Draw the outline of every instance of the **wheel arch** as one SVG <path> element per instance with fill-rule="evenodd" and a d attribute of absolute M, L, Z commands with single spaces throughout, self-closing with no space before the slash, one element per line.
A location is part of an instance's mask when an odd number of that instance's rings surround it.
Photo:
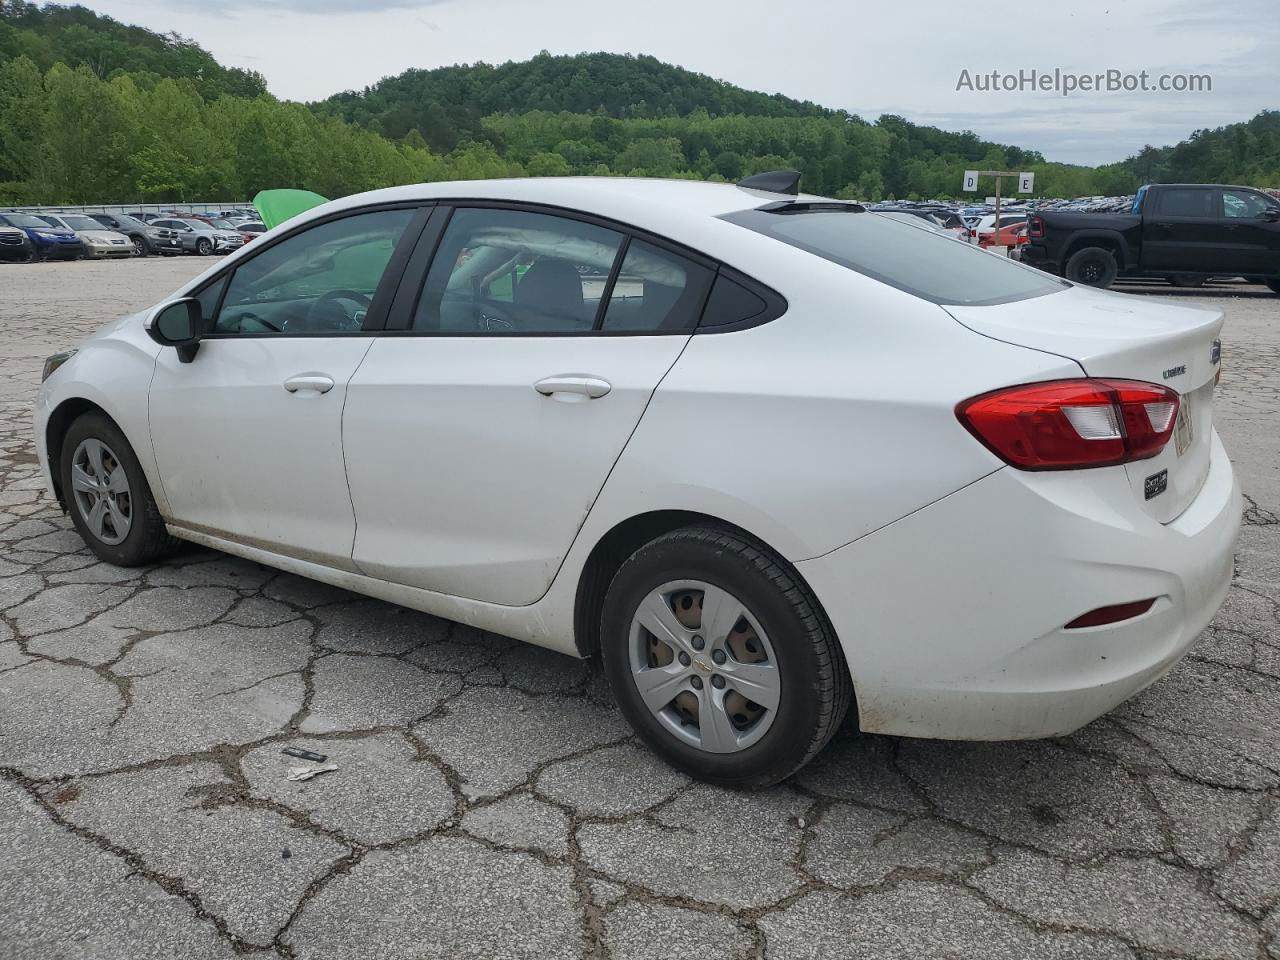
<path fill-rule="evenodd" d="M 1113 231 L 1082 231 L 1073 236 L 1062 259 L 1064 269 L 1067 262 L 1074 254 L 1087 247 L 1099 247 L 1107 250 L 1115 256 L 1118 267 L 1123 271 L 1130 263 L 1128 246 L 1123 236 Z"/>
<path fill-rule="evenodd" d="M 61 482 L 60 467 L 63 441 L 72 424 L 84 413 L 97 412 L 108 418 L 123 433 L 123 429 L 115 418 L 105 409 L 93 401 L 81 396 L 72 396 L 60 402 L 50 415 L 45 426 L 45 438 L 50 478 L 54 492 L 61 507 L 65 512 L 67 504 Z"/>
<path fill-rule="evenodd" d="M 618 569 L 640 547 L 665 534 L 681 528 L 698 526 L 722 529 L 752 541 L 772 553 L 809 595 L 838 642 L 838 636 L 820 600 L 799 571 L 763 538 L 738 525 L 707 513 L 678 509 L 651 510 L 629 517 L 617 523 L 596 541 L 579 574 L 573 609 L 573 638 L 578 654 L 585 658 L 598 654 L 600 643 L 600 624 L 606 591 Z"/>

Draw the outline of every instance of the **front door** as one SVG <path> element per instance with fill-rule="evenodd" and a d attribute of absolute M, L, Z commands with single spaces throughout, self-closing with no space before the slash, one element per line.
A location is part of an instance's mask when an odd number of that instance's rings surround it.
<path fill-rule="evenodd" d="M 1280 201 L 1260 192 L 1251 190 L 1225 188 L 1221 191 L 1222 215 L 1232 252 L 1230 271 L 1236 273 L 1270 275 L 1280 275 Z"/>
<path fill-rule="evenodd" d="M 403 317 L 404 331 L 379 337 L 349 386 L 343 432 L 357 524 L 354 561 L 369 575 L 453 595 L 508 605 L 532 604 L 546 591 L 655 389 L 679 356 L 698 318 L 713 271 L 691 255 L 576 218 L 499 207 L 472 207 L 453 210 L 414 309 Z"/>
<path fill-rule="evenodd" d="M 393 209 L 355 214 L 322 223 L 266 246 L 206 287 L 199 296 L 211 327 L 192 362 L 183 364 L 174 350 L 161 351 L 148 400 L 152 441 L 173 523 L 290 556 L 349 569 L 355 524 L 343 459 L 341 414 L 350 380 L 375 338 L 363 329 L 370 312 L 380 310 L 393 285 L 381 281 L 415 210 Z"/>

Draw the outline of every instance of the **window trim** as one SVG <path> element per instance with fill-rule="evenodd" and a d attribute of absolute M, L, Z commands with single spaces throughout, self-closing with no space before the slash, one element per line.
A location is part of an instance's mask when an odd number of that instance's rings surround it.
<path fill-rule="evenodd" d="M 184 296 L 197 297 L 214 284 L 226 279 L 212 318 L 204 318 L 211 329 L 200 340 L 348 338 L 381 334 L 384 328 L 391 303 L 407 263 L 436 207 L 434 200 L 415 200 L 383 203 L 337 211 L 305 222 L 269 241 L 257 240 L 250 254 L 220 270 Z M 221 312 L 227 292 L 239 267 L 274 247 L 312 228 L 339 220 L 361 215 L 402 209 L 415 211 L 406 225 L 380 278 L 370 305 L 360 329 L 348 331 L 313 331 L 293 333 L 263 332 L 238 333 L 214 332 L 211 327 Z"/>
<path fill-rule="evenodd" d="M 684 336 L 737 331 L 769 322 L 786 312 L 788 305 L 784 297 L 770 287 L 708 255 L 679 242 L 624 222 L 568 207 L 527 201 L 459 197 L 436 199 L 437 213 L 421 234 L 401 280 L 381 335 L 396 337 L 429 337 L 502 339 L 549 338 L 573 339 L 587 337 Z M 495 209 L 534 213 L 574 220 L 613 231 L 624 236 L 600 302 L 592 329 L 579 331 L 539 331 L 496 333 L 481 331 L 448 331 L 414 330 L 412 326 L 427 277 L 453 213 L 456 209 Z M 678 329 L 632 330 L 602 330 L 603 320 L 622 259 L 633 238 L 648 243 L 709 270 L 713 276 L 697 310 L 698 321 L 693 327 Z M 717 276 L 721 270 L 728 271 L 731 277 L 761 296 L 771 306 L 765 312 L 747 321 L 702 327 L 702 318 Z"/>

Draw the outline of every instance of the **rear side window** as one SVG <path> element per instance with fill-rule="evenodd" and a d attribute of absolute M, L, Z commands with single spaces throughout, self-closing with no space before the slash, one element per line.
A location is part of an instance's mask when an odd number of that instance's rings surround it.
<path fill-rule="evenodd" d="M 1213 202 L 1214 196 L 1211 191 L 1200 189 L 1168 189 L 1161 192 L 1158 214 L 1163 216 L 1197 218 L 1210 218 L 1216 215 Z"/>
<path fill-rule="evenodd" d="M 703 327 L 712 327 L 735 323 L 746 323 L 764 314 L 768 306 L 765 300 L 736 281 L 722 273 L 717 276 L 705 308 L 701 322 Z"/>
<path fill-rule="evenodd" d="M 791 213 L 754 209 L 724 215 L 722 219 L 773 238 L 933 303 L 959 305 L 985 305 L 1010 302 L 1044 295 L 1064 289 L 1067 283 L 1030 268 L 983 252 L 945 234 L 930 232 L 890 219 L 847 210 L 809 210 Z"/>
<path fill-rule="evenodd" d="M 691 329 L 696 327 L 713 271 L 682 257 L 641 240 L 632 240 L 628 247 L 609 300 L 602 327 L 606 331 L 670 331 Z"/>
<path fill-rule="evenodd" d="M 568 334 L 592 332 L 605 287 L 624 239 L 621 233 L 574 219 L 533 212 L 488 208 L 460 208 L 453 213 L 427 276 L 413 323 L 414 330 L 427 332 L 489 334 Z"/>

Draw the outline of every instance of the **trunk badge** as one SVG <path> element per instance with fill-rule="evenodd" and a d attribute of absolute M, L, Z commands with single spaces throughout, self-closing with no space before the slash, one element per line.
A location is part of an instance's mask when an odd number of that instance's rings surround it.
<path fill-rule="evenodd" d="M 1144 496 L 1146 500 L 1150 500 L 1163 493 L 1167 489 L 1168 477 L 1168 470 L 1166 468 L 1146 478 L 1144 482 Z"/>
<path fill-rule="evenodd" d="M 1216 339 L 1213 343 L 1211 349 L 1211 364 L 1216 364 L 1220 361 L 1221 355 L 1221 341 Z"/>
<path fill-rule="evenodd" d="M 1184 364 L 1163 370 L 1163 378 L 1166 380 L 1182 375 L 1186 373 L 1186 365 Z"/>

